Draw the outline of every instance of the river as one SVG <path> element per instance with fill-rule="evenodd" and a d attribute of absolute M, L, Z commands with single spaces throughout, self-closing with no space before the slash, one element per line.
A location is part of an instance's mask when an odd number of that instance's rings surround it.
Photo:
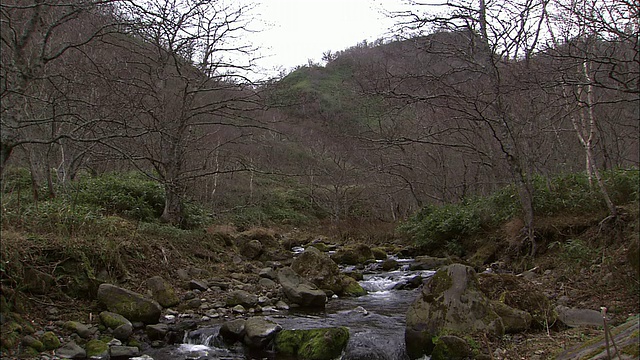
<path fill-rule="evenodd" d="M 377 270 L 379 263 L 368 267 L 360 284 L 368 291 L 367 295 L 355 298 L 333 298 L 328 301 L 324 310 L 313 311 L 298 309 L 257 314 L 253 316 L 262 316 L 279 324 L 285 329 L 306 329 L 323 327 L 344 326 L 349 328 L 350 339 L 341 360 L 407 360 L 404 341 L 405 315 L 408 307 L 415 299 L 419 290 L 415 289 L 408 290 L 402 289 L 403 285 L 418 276 L 425 278 L 433 275 L 434 271 L 408 271 L 409 259 L 399 259 L 399 263 L 403 264 L 400 270 L 385 272 Z M 231 347 L 221 342 L 217 332 L 225 320 L 217 319 L 200 324 L 198 329 L 186 334 L 183 344 L 159 349 L 152 349 L 144 353 L 156 360 L 261 359 L 278 360 L 283 358 L 274 353 L 262 351 L 255 354 L 239 344 Z"/>

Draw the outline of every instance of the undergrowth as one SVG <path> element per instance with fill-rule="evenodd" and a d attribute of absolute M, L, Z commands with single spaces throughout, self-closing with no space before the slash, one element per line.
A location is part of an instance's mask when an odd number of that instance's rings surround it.
<path fill-rule="evenodd" d="M 481 234 L 497 227 L 501 224 L 514 218 L 521 217 L 521 208 L 516 188 L 512 184 L 486 197 L 471 197 L 457 204 L 427 205 L 407 221 L 399 226 L 399 231 L 408 236 L 419 246 L 427 250 L 449 250 L 455 253 L 460 248 L 462 240 L 467 237 Z M 549 179 L 542 177 L 535 177 L 533 201 L 534 217 L 548 217 L 562 215 L 577 215 L 597 213 L 607 209 L 602 195 L 597 187 L 590 184 L 586 174 L 576 173 L 559 176 Z M 623 169 L 603 172 L 603 178 L 608 192 L 615 205 L 623 205 L 639 200 L 639 171 L 635 169 L 623 170 Z"/>

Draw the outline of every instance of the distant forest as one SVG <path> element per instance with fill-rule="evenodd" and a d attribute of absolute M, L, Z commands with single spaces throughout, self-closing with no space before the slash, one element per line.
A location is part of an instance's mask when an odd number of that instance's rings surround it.
<path fill-rule="evenodd" d="M 334 221 L 357 218 L 391 221 L 403 220 L 426 205 L 454 203 L 513 184 L 517 188 L 525 225 L 532 225 L 534 180 L 583 171 L 601 192 L 613 216 L 617 209 L 606 192 L 600 172 L 607 169 L 638 168 L 640 120 L 640 27 L 637 0 L 568 0 L 491 2 L 463 0 L 448 1 L 453 6 L 435 15 L 428 6 L 415 5 L 414 11 L 388 15 L 396 18 L 395 38 L 371 43 L 363 42 L 343 51 L 326 51 L 323 65 L 309 63 L 279 77 L 258 82 L 244 76 L 253 69 L 253 48 L 242 40 L 250 37 L 251 6 L 220 1 L 152 0 L 144 2 L 120 0 L 2 0 L 0 65 L 1 169 L 3 180 L 19 169 L 30 170 L 33 199 L 55 198 L 79 178 L 114 172 L 139 172 L 158 183 L 165 195 L 162 220 L 179 225 L 185 204 L 195 202 L 214 215 L 252 204 L 305 201 L 319 216 Z"/>

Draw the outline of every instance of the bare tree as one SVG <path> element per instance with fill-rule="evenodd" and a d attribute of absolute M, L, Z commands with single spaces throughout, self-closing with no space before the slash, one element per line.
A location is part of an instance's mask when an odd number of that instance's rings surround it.
<path fill-rule="evenodd" d="M 253 47 L 241 41 L 249 30 L 249 5 L 229 5 L 223 1 L 155 0 L 142 3 L 131 1 L 120 7 L 121 14 L 132 24 L 129 30 L 131 37 L 126 39 L 126 45 L 119 43 L 113 46 L 126 46 L 129 51 L 124 61 L 132 76 L 121 77 L 117 80 L 125 85 L 121 94 L 126 105 L 126 117 L 132 132 L 143 135 L 129 138 L 113 145 L 125 156 L 150 176 L 164 184 L 166 199 L 162 220 L 179 225 L 183 218 L 183 204 L 189 182 L 195 178 L 241 169 L 241 161 L 233 162 L 231 156 L 225 157 L 227 167 L 222 168 L 220 152 L 223 146 L 248 135 L 251 129 L 261 125 L 251 118 L 251 112 L 259 107 L 255 100 L 257 95 L 242 74 L 252 68 Z"/>
<path fill-rule="evenodd" d="M 65 157 L 71 155 L 70 146 L 97 141 L 104 135 L 97 130 L 102 124 L 102 119 L 93 116 L 96 104 L 91 99 L 92 91 L 86 91 L 91 83 L 82 73 L 81 59 L 86 57 L 82 54 L 82 49 L 114 30 L 116 24 L 110 16 L 111 5 L 114 1 L 107 0 L 89 1 L 10 1 L 0 3 L 1 38 L 0 103 L 2 144 L 0 163 L 0 171 L 4 171 L 6 164 L 14 150 L 18 148 L 25 150 L 32 171 L 34 196 L 38 197 L 37 189 L 45 178 L 49 185 L 49 195 L 53 196 L 51 168 L 59 164 L 66 166 L 65 161 L 60 161 L 61 152 Z"/>

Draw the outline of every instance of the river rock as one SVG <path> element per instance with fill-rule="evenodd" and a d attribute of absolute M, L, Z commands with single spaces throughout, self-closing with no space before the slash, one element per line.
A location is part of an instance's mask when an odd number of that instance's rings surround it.
<path fill-rule="evenodd" d="M 338 250 L 331 257 L 336 263 L 346 265 L 356 265 L 363 264 L 368 261 L 375 259 L 370 247 L 365 244 L 355 244 L 357 245 L 349 246 L 345 247 Z"/>
<path fill-rule="evenodd" d="M 204 281 L 196 280 L 190 280 L 188 284 L 188 288 L 191 290 L 193 290 L 206 291 L 209 287 L 208 283 Z"/>
<path fill-rule="evenodd" d="M 266 267 L 268 268 L 263 268 L 260 270 L 259 271 L 259 276 L 262 278 L 266 278 L 271 280 L 275 280 L 277 279 L 277 275 L 276 271 L 272 268 L 270 267 Z"/>
<path fill-rule="evenodd" d="M 110 346 L 109 350 L 111 357 L 116 359 L 121 358 L 128 359 L 136 356 L 139 355 L 140 351 L 138 347 L 132 346 Z"/>
<path fill-rule="evenodd" d="M 504 332 L 502 320 L 493 309 L 489 299 L 480 291 L 474 268 L 460 264 L 453 264 L 439 269 L 424 285 L 419 296 L 409 308 L 407 312 L 405 338 L 409 358 L 415 359 L 432 353 L 435 346 L 434 340 L 443 334 L 452 335 L 466 335 L 481 332 L 501 336 Z"/>
<path fill-rule="evenodd" d="M 243 290 L 235 290 L 230 293 L 227 297 L 226 302 L 226 306 L 233 307 L 237 305 L 241 305 L 246 308 L 250 308 L 255 307 L 258 303 L 258 296 Z"/>
<path fill-rule="evenodd" d="M 220 328 L 219 333 L 222 338 L 229 343 L 233 343 L 242 339 L 244 335 L 245 331 L 245 327 L 246 319 L 235 319 L 235 320 L 224 322 Z"/>
<path fill-rule="evenodd" d="M 252 348 L 262 349 L 271 342 L 276 335 L 276 333 L 282 329 L 280 325 L 272 321 L 259 317 L 252 317 L 247 319 L 244 326 L 245 330 L 243 340 L 244 344 Z"/>
<path fill-rule="evenodd" d="M 275 337 L 275 348 L 277 353 L 284 355 L 296 357 L 300 359 L 319 360 L 327 360 L 339 358 L 342 352 L 345 348 L 349 339 L 349 330 L 345 327 L 334 327 L 330 328 L 324 328 L 301 330 L 281 330 Z"/>
<path fill-rule="evenodd" d="M 153 299 L 157 301 L 162 307 L 167 308 L 172 307 L 179 304 L 180 300 L 175 291 L 175 289 L 160 276 L 155 276 L 147 280 L 147 287 L 151 290 Z"/>
<path fill-rule="evenodd" d="M 82 359 L 86 358 L 86 352 L 83 348 L 78 345 L 73 341 L 70 341 L 55 351 L 56 356 L 65 359 Z"/>
<path fill-rule="evenodd" d="M 340 276 L 340 271 L 338 265 L 325 253 L 314 247 L 309 247 L 292 262 L 291 267 L 295 272 L 310 281 L 322 290 L 330 290 L 337 294 L 341 293 L 343 289 Z"/>
<path fill-rule="evenodd" d="M 602 316 L 600 312 L 596 310 L 571 308 L 560 305 L 555 308 L 559 320 L 568 327 L 591 326 L 598 326 L 602 327 L 604 324 Z"/>
<path fill-rule="evenodd" d="M 445 335 L 438 337 L 434 349 L 431 355 L 431 360 L 462 360 L 470 358 L 473 354 L 469 345 L 465 340 L 457 336 L 451 335 Z"/>
<path fill-rule="evenodd" d="M 87 356 L 91 359 L 103 359 L 107 360 L 110 358 L 109 351 L 109 346 L 107 343 L 97 339 L 91 339 L 85 346 Z"/>
<path fill-rule="evenodd" d="M 291 267 L 285 267 L 278 270 L 278 280 L 282 287 L 285 296 L 292 302 L 301 306 L 312 307 L 324 307 L 327 299 L 326 293 L 318 288 L 312 283 L 296 273 Z"/>
<path fill-rule="evenodd" d="M 240 238 L 239 240 L 238 247 L 239 251 L 246 259 L 250 260 L 254 260 L 258 258 L 262 254 L 263 250 L 263 246 L 261 242 L 257 240 L 253 239 L 248 239 Z"/>
<path fill-rule="evenodd" d="M 417 256 L 414 261 L 410 266 L 410 270 L 436 270 L 441 267 L 452 264 L 451 259 L 447 258 L 442 258 L 427 256 Z"/>
<path fill-rule="evenodd" d="M 404 339 L 396 339 L 392 336 L 371 338 L 371 334 L 364 332 L 357 332 L 350 337 L 341 360 L 389 360 L 406 359 Z"/>
<path fill-rule="evenodd" d="M 145 329 L 145 331 L 149 339 L 153 341 L 156 340 L 163 340 L 168 332 L 170 327 L 166 324 L 154 324 L 152 325 L 147 325 Z"/>
<path fill-rule="evenodd" d="M 113 334 L 114 338 L 115 338 L 122 341 L 127 341 L 132 334 L 133 332 L 133 326 L 130 322 L 129 324 L 125 323 L 120 325 L 114 329 L 113 330 Z"/>
<path fill-rule="evenodd" d="M 82 339 L 87 339 L 93 335 L 94 331 L 94 330 L 91 329 L 86 325 L 76 321 L 68 321 L 63 324 L 63 328 L 67 330 L 75 333 L 79 335 Z"/>
<path fill-rule="evenodd" d="M 113 330 L 114 329 L 124 324 L 128 324 L 132 326 L 132 323 L 122 315 L 112 312 L 104 311 L 99 314 L 99 317 L 103 325 Z"/>
<path fill-rule="evenodd" d="M 104 306 L 110 311 L 121 315 L 133 322 L 140 321 L 146 324 L 153 324 L 158 323 L 161 313 L 162 307 L 154 300 L 148 299 L 141 295 L 132 291 L 109 284 L 100 284 L 98 291 L 98 302 Z"/>
<path fill-rule="evenodd" d="M 345 296 L 357 297 L 366 295 L 367 291 L 353 278 L 345 275 L 341 277 L 342 293 L 341 291 L 340 295 Z"/>

